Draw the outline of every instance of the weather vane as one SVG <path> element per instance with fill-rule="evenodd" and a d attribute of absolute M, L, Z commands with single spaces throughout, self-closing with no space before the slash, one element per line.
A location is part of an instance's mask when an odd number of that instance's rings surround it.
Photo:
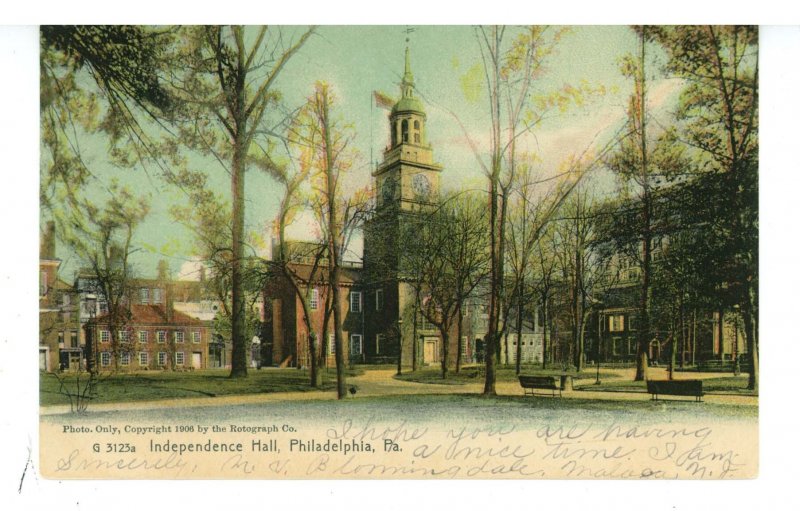
<path fill-rule="evenodd" d="M 409 35 L 414 32 L 416 31 L 416 29 L 411 27 L 409 27 L 407 26 L 404 30 L 404 31 L 406 34 L 406 40 L 405 38 L 406 43 L 409 43 L 410 41 Z"/>

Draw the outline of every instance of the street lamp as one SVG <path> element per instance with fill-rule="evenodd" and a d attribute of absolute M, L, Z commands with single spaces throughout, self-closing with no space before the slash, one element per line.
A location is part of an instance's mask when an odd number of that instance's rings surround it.
<path fill-rule="evenodd" d="M 95 321 L 97 300 L 97 296 L 91 293 L 86 295 L 85 300 L 89 315 L 89 327 L 87 330 L 91 344 L 90 344 L 87 356 L 88 360 L 88 368 L 91 375 L 97 375 L 98 350 L 97 334 Z"/>

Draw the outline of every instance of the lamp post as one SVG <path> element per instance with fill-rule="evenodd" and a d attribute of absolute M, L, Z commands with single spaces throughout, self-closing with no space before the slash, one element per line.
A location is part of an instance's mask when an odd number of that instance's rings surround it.
<path fill-rule="evenodd" d="M 403 320 L 401 318 L 397 320 L 397 335 L 398 345 L 397 368 L 397 374 L 398 376 L 402 374 L 402 326 Z"/>

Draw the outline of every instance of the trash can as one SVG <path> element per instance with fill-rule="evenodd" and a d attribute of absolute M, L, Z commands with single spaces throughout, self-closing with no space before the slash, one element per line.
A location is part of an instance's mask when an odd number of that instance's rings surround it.
<path fill-rule="evenodd" d="M 573 391 L 573 376 L 564 374 L 560 376 L 561 391 Z"/>

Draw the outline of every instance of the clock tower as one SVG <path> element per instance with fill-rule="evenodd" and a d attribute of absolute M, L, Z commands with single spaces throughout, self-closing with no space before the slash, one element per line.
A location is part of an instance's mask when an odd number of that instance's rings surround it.
<path fill-rule="evenodd" d="M 402 270 L 404 249 L 400 242 L 402 232 L 406 232 L 419 222 L 421 214 L 431 210 L 438 200 L 442 166 L 434 162 L 432 148 L 427 139 L 425 110 L 421 101 L 415 96 L 413 75 L 410 62 L 410 54 L 408 46 L 405 51 L 405 67 L 401 85 L 401 97 L 393 107 L 389 116 L 390 132 L 389 142 L 383 153 L 383 160 L 373 172 L 376 200 L 375 214 L 365 225 L 364 236 L 365 304 L 369 313 L 365 315 L 364 354 L 368 362 L 383 363 L 397 363 L 398 355 L 402 353 L 403 366 L 410 366 L 413 358 L 420 365 L 438 362 L 438 349 L 429 349 L 429 344 L 437 342 L 438 334 L 420 319 L 413 286 Z M 424 357 L 424 353 L 432 353 L 428 358 Z"/>
<path fill-rule="evenodd" d="M 390 129 L 390 139 L 381 163 L 374 172 L 378 209 L 397 209 L 408 212 L 418 210 L 434 203 L 438 195 L 440 174 L 443 167 L 434 163 L 432 149 L 426 138 L 426 115 L 421 101 L 414 96 L 414 78 L 411 71 L 409 48 L 405 50 L 405 70 L 401 85 L 401 98 L 394 106 L 389 117 Z"/>

